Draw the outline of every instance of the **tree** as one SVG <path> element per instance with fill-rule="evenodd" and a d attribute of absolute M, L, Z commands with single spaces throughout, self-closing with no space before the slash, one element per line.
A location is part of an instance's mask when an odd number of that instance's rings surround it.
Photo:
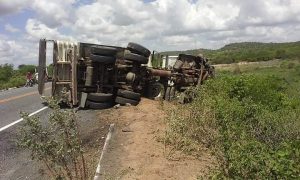
<path fill-rule="evenodd" d="M 285 57 L 286 57 L 286 51 L 284 49 L 280 49 L 276 51 L 275 58 L 281 59 Z"/>
<path fill-rule="evenodd" d="M 0 65 L 0 81 L 4 82 L 8 81 L 13 74 L 13 65 L 11 64 L 7 64 L 7 63 L 3 65 Z"/>
<path fill-rule="evenodd" d="M 24 75 L 28 72 L 34 73 L 35 71 L 36 66 L 34 65 L 27 65 L 23 64 L 18 66 L 19 72 L 20 74 Z"/>
<path fill-rule="evenodd" d="M 53 76 L 53 64 L 51 64 L 47 66 L 48 76 L 51 77 Z"/>

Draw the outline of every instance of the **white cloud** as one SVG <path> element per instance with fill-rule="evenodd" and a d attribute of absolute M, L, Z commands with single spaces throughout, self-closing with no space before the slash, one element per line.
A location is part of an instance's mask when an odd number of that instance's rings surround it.
<path fill-rule="evenodd" d="M 0 5 L 0 16 L 6 15 L 18 12 L 24 8 L 28 6 L 29 0 L 1 0 Z"/>
<path fill-rule="evenodd" d="M 0 64 L 4 64 L 6 63 L 10 64 L 14 64 L 16 68 L 19 64 L 37 64 L 37 56 L 38 48 L 37 43 L 26 42 L 24 41 L 9 40 L 8 37 L 0 34 Z"/>
<path fill-rule="evenodd" d="M 55 27 L 59 26 L 63 24 L 71 24 L 72 19 L 71 15 L 73 8 L 73 6 L 72 6 L 75 2 L 75 0 L 33 0 L 33 2 L 31 6 L 33 10 L 38 14 L 37 18 L 42 21 L 46 25 L 51 27 Z"/>
<path fill-rule="evenodd" d="M 168 36 L 163 38 L 163 42 L 164 42 L 168 45 L 182 45 L 193 42 L 193 38 L 190 36 L 178 35 L 174 35 L 176 36 Z"/>
<path fill-rule="evenodd" d="M 282 26 L 282 24 L 298 21 L 300 9 L 299 4 L 296 0 L 254 1 L 247 1 L 231 0 L 227 1 L 219 0 L 202 0 L 192 2 L 185 0 L 159 0 L 149 3 L 144 3 L 138 0 L 133 0 L 125 1 L 119 0 L 113 1 L 103 0 L 99 0 L 90 4 L 81 6 L 77 9 L 76 14 L 75 26 L 72 27 L 72 31 L 79 40 L 91 39 L 95 42 L 111 44 L 123 44 L 129 41 L 135 41 L 140 42 L 151 48 L 155 48 L 159 50 L 195 48 L 195 45 L 204 45 L 204 48 L 213 47 L 219 47 L 225 43 L 235 40 L 242 41 L 257 41 L 261 40 L 268 41 L 295 40 L 290 38 L 278 38 L 278 32 L 272 30 L 276 27 L 287 28 Z M 274 31 L 274 35 L 269 33 Z M 287 36 L 282 33 L 281 36 Z"/>
<path fill-rule="evenodd" d="M 16 28 L 10 24 L 5 24 L 4 29 L 5 27 L 5 30 L 12 33 L 18 32 L 21 31 L 17 28 Z"/>
<path fill-rule="evenodd" d="M 149 48 L 160 51 L 169 50 L 175 50 L 195 48 L 219 48 L 227 43 L 247 41 L 279 42 L 288 41 L 300 41 L 300 0 L 267 0 L 263 1 L 259 0 L 183 0 L 158 0 L 145 3 L 141 0 L 97 0 L 91 1 L 69 0 L 54 0 L 50 1 L 46 0 L 26 0 L 28 4 L 20 3 L 24 1 L 10 0 L 0 4 L 0 15 L 19 11 L 23 8 L 27 7 L 34 11 L 36 16 L 32 17 L 26 21 L 25 34 L 23 34 L 26 40 L 33 45 L 28 45 L 37 48 L 37 43 L 39 38 L 57 39 L 64 40 L 75 40 L 85 42 L 124 46 L 131 41 L 139 43 Z M 14 30 L 7 25 L 6 30 Z M 13 42 L 13 36 L 7 39 Z"/>
<path fill-rule="evenodd" d="M 28 34 L 27 38 L 29 39 L 27 40 L 32 40 L 37 41 L 37 40 L 42 38 L 53 39 L 68 40 L 72 40 L 72 38 L 68 36 L 62 35 L 58 30 L 58 28 L 51 28 L 44 24 L 38 20 L 34 19 L 28 19 L 26 25 L 25 29 Z"/>
<path fill-rule="evenodd" d="M 6 40 L 2 39 L 0 39 L 0 64 L 7 63 L 7 61 L 5 60 L 10 59 L 8 58 L 13 56 L 13 54 L 12 49 L 10 45 Z"/>

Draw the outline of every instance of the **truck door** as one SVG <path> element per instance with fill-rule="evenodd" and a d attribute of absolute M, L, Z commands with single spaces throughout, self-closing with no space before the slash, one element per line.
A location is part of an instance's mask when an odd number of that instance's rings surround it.
<path fill-rule="evenodd" d="M 43 95 L 45 82 L 46 70 L 46 39 L 40 39 L 39 44 L 39 56 L 38 73 L 39 76 L 38 81 L 38 90 L 40 95 Z"/>
<path fill-rule="evenodd" d="M 38 70 L 39 76 L 39 84 L 38 88 L 40 95 L 43 95 L 46 73 L 47 73 L 46 54 L 47 42 L 53 42 L 53 68 L 52 87 L 52 91 L 51 95 L 57 98 L 66 102 L 70 105 L 75 105 L 78 103 L 77 90 L 77 70 L 78 48 L 78 44 L 76 43 L 67 42 L 42 39 L 41 39 L 39 43 L 39 66 Z"/>

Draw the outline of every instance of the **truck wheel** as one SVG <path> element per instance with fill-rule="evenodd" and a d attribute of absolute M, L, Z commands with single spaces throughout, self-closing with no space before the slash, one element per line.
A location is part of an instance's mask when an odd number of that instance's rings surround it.
<path fill-rule="evenodd" d="M 163 98 L 165 94 L 165 89 L 163 85 L 163 84 L 156 82 L 156 83 L 149 85 L 148 89 L 148 93 L 147 96 L 152 99 L 161 98 Z"/>
<path fill-rule="evenodd" d="M 135 62 L 142 64 L 147 64 L 148 62 L 148 58 L 138 54 L 127 52 L 126 52 L 124 56 L 124 59 Z"/>
<path fill-rule="evenodd" d="M 176 97 L 176 88 L 175 87 L 171 87 L 170 92 L 169 100 L 171 101 L 175 99 Z"/>
<path fill-rule="evenodd" d="M 130 42 L 129 44 L 128 42 L 127 49 L 129 49 L 131 51 L 136 53 L 137 54 L 142 55 L 146 57 L 149 57 L 151 53 L 148 49 L 136 43 L 134 43 Z"/>
<path fill-rule="evenodd" d="M 134 100 L 140 101 L 141 97 L 140 93 L 136 93 L 132 91 L 125 90 L 119 89 L 117 93 L 117 97 L 118 96 Z"/>
<path fill-rule="evenodd" d="M 197 60 L 197 57 L 192 55 L 186 54 L 179 54 L 178 57 L 178 59 L 183 60 L 189 59 L 195 61 Z"/>
<path fill-rule="evenodd" d="M 165 93 L 164 99 L 167 101 L 170 101 L 170 93 L 171 87 L 167 87 Z"/>
<path fill-rule="evenodd" d="M 183 65 L 183 61 L 179 60 L 176 60 L 176 61 L 173 67 L 175 70 L 180 70 Z"/>
<path fill-rule="evenodd" d="M 122 97 L 118 96 L 117 96 L 115 100 L 115 102 L 119 104 L 124 105 L 128 103 L 135 106 L 138 105 L 139 101 L 135 100 Z"/>
<path fill-rule="evenodd" d="M 111 102 L 113 99 L 113 94 L 105 93 L 90 93 L 87 95 L 87 99 L 92 101 L 95 102 Z"/>
<path fill-rule="evenodd" d="M 175 95 L 176 91 L 175 87 L 169 87 L 171 86 L 167 87 L 165 95 L 165 98 L 163 98 L 167 101 L 171 101 L 175 99 Z"/>
<path fill-rule="evenodd" d="M 115 63 L 116 59 L 115 57 L 110 56 L 106 56 L 91 54 L 90 57 L 90 59 L 94 62 L 106 64 L 111 64 Z"/>
<path fill-rule="evenodd" d="M 117 49 L 112 47 L 98 46 L 92 46 L 91 49 L 91 53 L 94 54 L 98 55 L 111 56 L 115 56 L 117 52 Z"/>
<path fill-rule="evenodd" d="M 113 103 L 111 102 L 102 102 L 104 103 L 89 101 L 91 100 L 87 100 L 86 103 L 86 107 L 93 109 L 105 109 L 109 108 L 113 106 Z"/>

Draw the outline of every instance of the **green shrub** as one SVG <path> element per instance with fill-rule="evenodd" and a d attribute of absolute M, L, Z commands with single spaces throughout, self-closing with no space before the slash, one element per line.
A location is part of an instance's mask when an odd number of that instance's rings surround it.
<path fill-rule="evenodd" d="M 80 138 L 76 113 L 72 110 L 66 110 L 60 109 L 57 100 L 50 98 L 46 98 L 48 105 L 52 110 L 49 117 L 47 126 L 43 126 L 39 118 L 35 116 L 30 117 L 28 113 L 21 113 L 22 118 L 24 118 L 24 124 L 20 130 L 20 134 L 18 138 L 17 145 L 21 148 L 29 150 L 31 154 L 31 158 L 34 160 L 38 160 L 44 164 L 46 172 L 48 172 L 51 179 L 89 179 L 87 169 L 85 158 L 83 154 L 83 146 Z"/>
<path fill-rule="evenodd" d="M 26 81 L 25 77 L 19 76 L 15 76 L 11 78 L 10 79 L 8 83 L 10 84 L 10 87 L 18 87 L 23 86 L 26 82 Z"/>
<path fill-rule="evenodd" d="M 4 82 L 9 80 L 9 79 L 13 74 L 13 65 L 9 64 L 3 64 L 5 65 L 0 65 L 0 81 Z"/>
<path fill-rule="evenodd" d="M 29 65 L 21 64 L 23 65 L 19 65 L 18 68 L 18 72 L 22 75 L 26 75 L 27 72 L 30 72 L 34 74 L 35 72 L 35 70 L 36 66 L 34 65 Z"/>
<path fill-rule="evenodd" d="M 296 65 L 294 62 L 284 61 L 280 64 L 281 69 L 282 68 L 293 69 Z"/>
<path fill-rule="evenodd" d="M 241 70 L 238 64 L 235 64 L 234 67 L 233 73 L 236 74 L 241 74 Z"/>
<path fill-rule="evenodd" d="M 9 64 L 3 64 L 5 65 L 0 65 L 0 90 L 3 89 L 7 89 L 13 87 L 18 87 L 23 86 L 26 82 L 26 77 L 25 77 L 27 72 L 31 72 L 34 73 L 35 71 L 35 66 L 33 65 L 19 65 L 19 69 L 17 70 L 13 70 L 13 65 Z"/>
<path fill-rule="evenodd" d="M 176 147 L 192 153 L 197 153 L 197 146 L 204 145 L 213 150 L 220 161 L 221 165 L 214 177 L 221 178 L 246 179 L 291 179 L 300 178 L 300 122 L 298 118 L 300 114 L 299 99 L 293 99 L 286 94 L 287 85 L 283 78 L 275 76 L 249 75 L 230 75 L 220 75 L 218 79 L 213 80 L 209 80 L 198 90 L 198 96 L 191 104 L 183 106 L 172 111 L 168 119 L 169 125 L 166 138 L 168 143 L 176 144 Z"/>
<path fill-rule="evenodd" d="M 49 64 L 51 65 L 48 65 L 47 69 L 48 73 L 48 76 L 51 77 L 53 76 L 53 64 Z"/>

